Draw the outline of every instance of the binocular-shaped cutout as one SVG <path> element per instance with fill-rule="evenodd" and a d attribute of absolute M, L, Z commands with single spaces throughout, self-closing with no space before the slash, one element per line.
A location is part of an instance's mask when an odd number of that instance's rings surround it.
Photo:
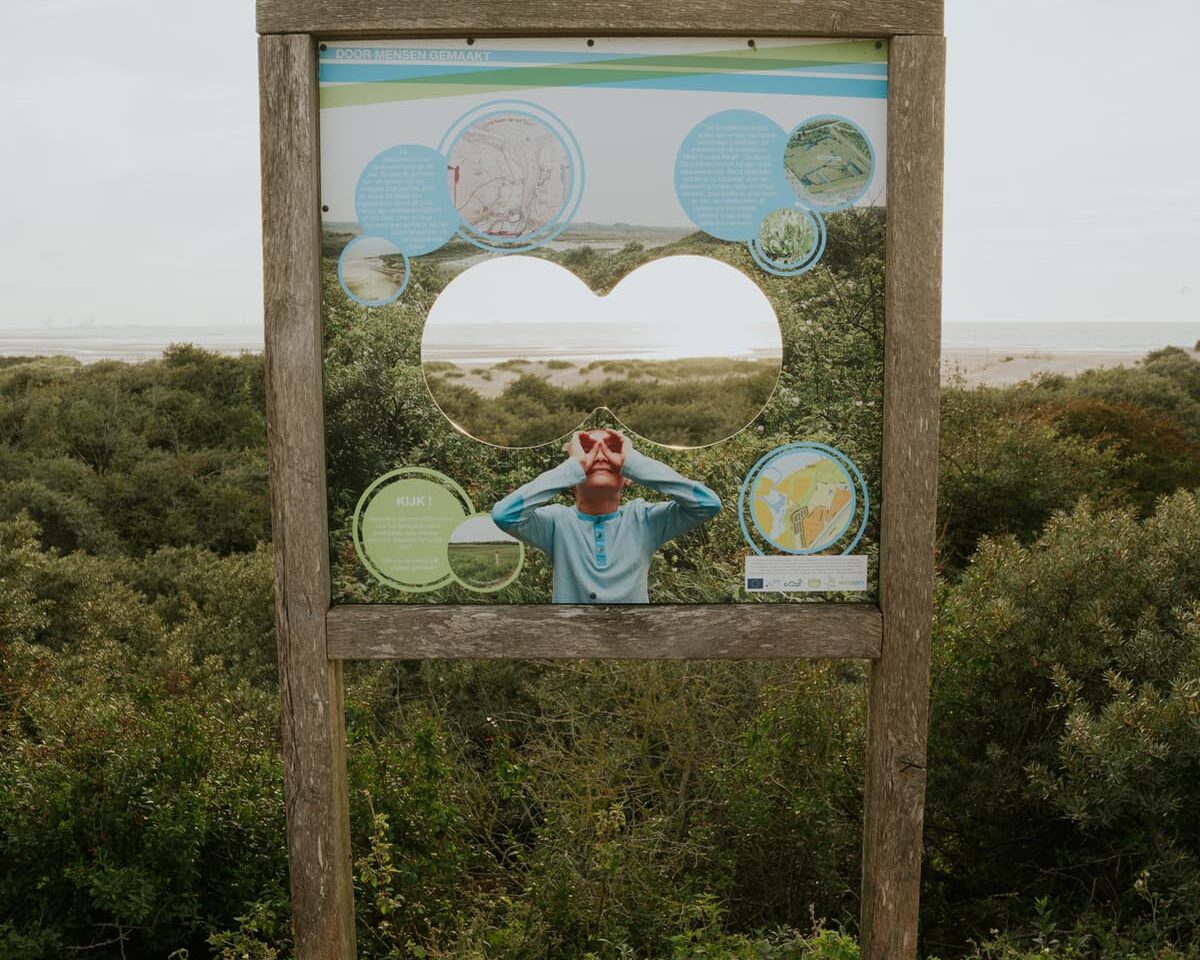
<path fill-rule="evenodd" d="M 448 283 L 429 311 L 422 340 L 422 366 L 431 397 L 456 427 L 474 438 L 501 447 L 529 447 L 553 442 L 610 413 L 625 431 L 658 444 L 682 448 L 705 446 L 726 439 L 753 422 L 769 399 L 778 380 L 783 353 L 779 322 L 767 297 L 753 280 L 732 265 L 708 257 L 685 255 L 654 260 L 629 273 L 605 296 L 598 296 L 573 272 L 551 261 L 530 256 L 507 256 L 472 265 Z"/>

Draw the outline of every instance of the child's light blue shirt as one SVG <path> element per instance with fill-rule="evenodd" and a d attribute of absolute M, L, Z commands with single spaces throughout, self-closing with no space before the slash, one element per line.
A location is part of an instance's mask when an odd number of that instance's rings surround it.
<path fill-rule="evenodd" d="M 585 473 L 580 463 L 572 458 L 532 480 L 496 504 L 491 512 L 494 522 L 503 530 L 550 555 L 553 568 L 553 601 L 557 603 L 648 603 L 648 571 L 657 547 L 718 514 L 721 508 L 720 500 L 708 487 L 683 477 L 665 464 L 630 449 L 621 473 L 631 480 L 670 496 L 671 500 L 651 503 L 639 498 L 621 505 L 616 512 L 600 516 L 587 515 L 570 506 L 549 503 L 558 494 L 584 481 Z"/>

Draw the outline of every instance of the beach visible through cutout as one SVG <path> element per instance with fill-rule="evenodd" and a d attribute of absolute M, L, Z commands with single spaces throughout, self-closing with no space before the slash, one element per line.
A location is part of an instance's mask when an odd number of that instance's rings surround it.
<path fill-rule="evenodd" d="M 627 430 L 654 443 L 678 447 L 701 447 L 725 440 L 751 423 L 765 406 L 777 383 L 782 359 L 782 339 L 778 320 L 769 300 L 755 282 L 737 268 L 714 258 L 686 255 L 651 261 L 628 274 L 605 296 L 599 296 L 567 268 L 538 257 L 512 256 L 480 262 L 461 273 L 445 287 L 429 311 L 422 342 L 422 364 L 429 392 L 441 411 L 462 431 L 484 442 L 505 447 L 528 447 L 553 442 L 580 428 L 596 411 L 607 410 Z"/>

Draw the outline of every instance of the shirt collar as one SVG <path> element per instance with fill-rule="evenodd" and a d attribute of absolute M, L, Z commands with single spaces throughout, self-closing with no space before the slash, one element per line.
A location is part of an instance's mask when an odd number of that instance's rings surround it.
<path fill-rule="evenodd" d="M 620 508 L 616 511 L 611 513 L 600 515 L 594 515 L 582 512 L 576 507 L 575 512 L 579 519 L 588 521 L 594 523 L 601 523 L 615 519 L 620 515 Z"/>

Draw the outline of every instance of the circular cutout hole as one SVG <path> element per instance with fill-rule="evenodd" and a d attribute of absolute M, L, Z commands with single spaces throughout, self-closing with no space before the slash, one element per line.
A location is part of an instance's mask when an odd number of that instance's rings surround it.
<path fill-rule="evenodd" d="M 605 296 L 598 296 L 583 280 L 563 266 L 537 257 L 509 256 L 472 265 L 449 282 L 430 309 L 421 341 L 423 372 L 432 399 L 457 429 L 486 443 L 509 448 L 551 444 L 587 424 L 615 426 L 659 445 L 701 447 L 722 441 L 746 427 L 760 413 L 776 386 L 782 358 L 782 335 L 774 307 L 758 285 L 742 271 L 722 261 L 694 254 L 654 259 L 628 274 Z"/>

